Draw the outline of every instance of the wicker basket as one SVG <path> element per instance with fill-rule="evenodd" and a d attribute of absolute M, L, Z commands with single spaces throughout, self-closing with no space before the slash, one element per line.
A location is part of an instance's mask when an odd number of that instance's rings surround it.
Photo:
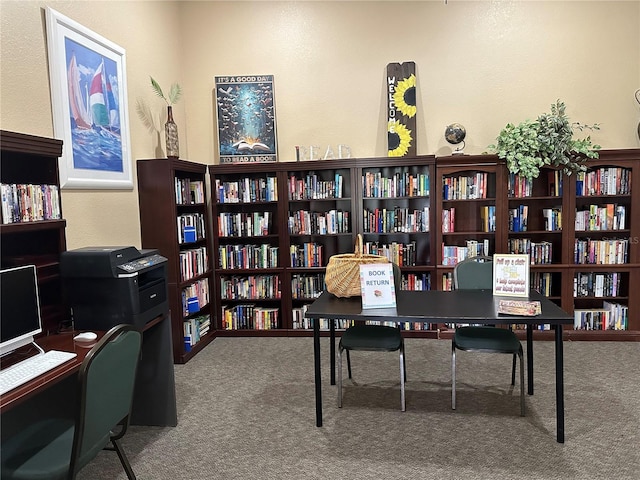
<path fill-rule="evenodd" d="M 340 254 L 331 256 L 326 268 L 325 281 L 327 291 L 338 297 L 352 297 L 361 295 L 360 272 L 360 264 L 390 263 L 387 257 L 378 255 L 368 254 L 363 254 L 363 239 L 361 234 L 358 234 L 356 239 L 355 250 L 354 254 Z"/>

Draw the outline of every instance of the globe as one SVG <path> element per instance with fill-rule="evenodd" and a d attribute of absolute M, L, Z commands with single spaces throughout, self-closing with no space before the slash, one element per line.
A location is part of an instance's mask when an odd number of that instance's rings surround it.
<path fill-rule="evenodd" d="M 446 127 L 445 134 L 445 138 L 450 144 L 456 145 L 464 141 L 466 135 L 466 131 L 465 127 L 458 123 L 452 123 Z"/>

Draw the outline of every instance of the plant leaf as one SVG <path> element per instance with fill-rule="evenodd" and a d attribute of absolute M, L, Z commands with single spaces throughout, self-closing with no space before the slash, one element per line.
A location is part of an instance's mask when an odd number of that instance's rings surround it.
<path fill-rule="evenodd" d="M 180 98 L 182 93 L 182 89 L 178 83 L 174 83 L 171 87 L 169 94 L 169 100 L 171 104 L 175 104 Z"/>
<path fill-rule="evenodd" d="M 160 86 L 154 78 L 150 76 L 150 77 L 152 88 L 156 94 L 158 96 L 164 100 L 165 102 L 169 103 L 166 98 Z"/>

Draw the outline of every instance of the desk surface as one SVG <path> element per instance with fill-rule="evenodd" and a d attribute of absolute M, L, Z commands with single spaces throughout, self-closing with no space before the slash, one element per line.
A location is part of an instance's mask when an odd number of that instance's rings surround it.
<path fill-rule="evenodd" d="M 76 342 L 72 339 L 78 332 L 63 333 L 39 338 L 35 341 L 44 351 L 55 350 L 68 351 L 78 353 L 75 358 L 32 380 L 0 396 L 0 412 L 4 412 L 10 409 L 44 389 L 48 388 L 52 385 L 77 372 L 85 357 L 98 340 L 104 335 L 104 332 L 98 332 L 98 339 L 91 342 Z M 16 356 L 21 355 L 22 349 L 12 355 L 8 358 L 4 359 L 2 363 L 11 363 L 11 360 L 16 360 Z M 20 358 L 23 359 L 32 355 L 27 355 Z M 35 347 L 31 346 L 30 348 L 35 351 Z"/>
<path fill-rule="evenodd" d="M 333 319 L 346 318 L 356 320 L 372 320 L 406 322 L 457 323 L 525 324 L 542 324 L 546 323 L 563 324 L 573 324 L 573 317 L 547 298 L 535 291 L 531 292 L 529 299 L 541 301 L 542 313 L 536 316 L 522 316 L 498 314 L 499 299 L 514 299 L 514 297 L 492 296 L 488 290 L 469 290 L 441 291 L 432 290 L 428 291 L 397 291 L 397 309 L 371 309 L 362 311 L 361 297 L 339 298 L 325 291 L 322 295 L 311 304 L 305 314 L 309 318 L 322 318 Z"/>

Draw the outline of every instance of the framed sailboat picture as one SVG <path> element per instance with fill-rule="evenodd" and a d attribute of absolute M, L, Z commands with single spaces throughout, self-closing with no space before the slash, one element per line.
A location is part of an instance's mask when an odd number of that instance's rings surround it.
<path fill-rule="evenodd" d="M 124 49 L 47 6 L 46 15 L 51 96 L 55 136 L 63 140 L 63 152 L 60 162 L 60 180 L 62 188 L 91 189 L 133 189 L 126 83 L 126 62 Z"/>

